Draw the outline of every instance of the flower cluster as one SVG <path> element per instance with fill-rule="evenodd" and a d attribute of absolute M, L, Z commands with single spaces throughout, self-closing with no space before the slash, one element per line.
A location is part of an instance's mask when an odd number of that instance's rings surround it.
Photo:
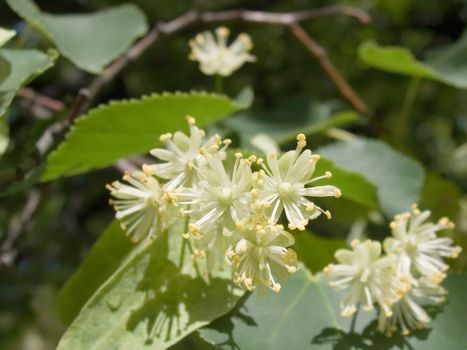
<path fill-rule="evenodd" d="M 312 154 L 310 150 L 305 150 L 306 140 L 303 134 L 297 135 L 297 148 L 278 157 L 275 152 L 270 152 L 264 160 L 254 155 L 247 157 L 235 152 L 233 165 L 229 166 L 227 147 L 232 142 L 217 135 L 209 137 L 196 126 L 194 118 L 187 117 L 190 131 L 189 136 L 181 132 L 161 135 L 160 139 L 167 147 L 153 149 L 150 153 L 159 160 L 155 164 L 143 165 L 142 170 L 124 176 L 125 184 L 117 181 L 107 186 L 113 198 L 110 202 L 116 210 L 116 215 L 129 235 L 136 241 L 163 233 L 176 219 L 178 213 L 187 218 L 187 227 L 182 237 L 189 240 L 194 249 L 193 259 L 207 258 L 208 266 L 214 269 L 229 261 L 234 269 L 234 282 L 248 290 L 268 288 L 276 292 L 280 291 L 281 285 L 298 267 L 296 253 L 290 248 L 294 243 L 294 238 L 279 222 L 284 211 L 290 230 L 303 230 L 309 221 L 323 213 L 330 219 L 330 213 L 322 209 L 312 201 L 312 197 L 341 196 L 340 190 L 333 186 L 308 186 L 314 181 L 332 177 L 328 171 L 322 176 L 312 178 L 319 156 Z"/>
<path fill-rule="evenodd" d="M 240 34 L 233 43 L 228 46 L 227 41 L 229 34 L 229 30 L 224 27 L 220 27 L 215 30 L 215 37 L 211 32 L 207 31 L 199 34 L 189 43 L 192 50 L 189 56 L 190 60 L 199 61 L 201 71 L 207 75 L 217 75 L 225 77 L 231 75 L 234 71 L 238 69 L 246 62 L 252 62 L 256 61 L 256 57 L 248 53 L 253 46 L 250 36 L 244 33 Z"/>
<path fill-rule="evenodd" d="M 360 302 L 366 310 L 372 310 L 374 303 L 379 306 L 380 313 L 378 323 L 378 330 L 389 336 L 400 327 L 403 334 L 408 334 L 411 330 L 424 328 L 431 319 L 422 306 L 441 304 L 445 301 L 446 290 L 439 285 L 445 278 L 448 267 L 443 258 L 457 258 L 462 248 L 453 245 L 451 238 L 438 237 L 437 232 L 446 229 L 452 229 L 454 225 L 446 218 L 442 218 L 436 223 L 426 222 L 430 215 L 429 211 L 420 211 L 415 204 L 412 211 L 397 215 L 390 225 L 392 236 L 385 239 L 383 245 L 386 255 L 382 255 L 381 243 L 368 240 L 362 243 L 356 241 L 352 243 L 352 251 L 344 249 L 339 250 L 334 254 L 339 264 L 327 266 L 324 271 L 331 279 L 330 285 L 340 290 L 349 290 L 341 302 L 342 316 L 349 316 L 355 313 Z"/>

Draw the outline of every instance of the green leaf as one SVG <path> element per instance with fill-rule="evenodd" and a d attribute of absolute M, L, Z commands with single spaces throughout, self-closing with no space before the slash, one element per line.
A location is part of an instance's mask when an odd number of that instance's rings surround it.
<path fill-rule="evenodd" d="M 362 118 L 353 111 L 336 111 L 336 107 L 334 103 L 329 101 L 325 102 L 319 102 L 308 96 L 296 96 L 278 105 L 275 109 L 270 111 L 258 109 L 241 113 L 233 120 L 227 120 L 225 125 L 238 134 L 240 141 L 240 147 L 243 148 L 264 151 L 264 149 L 260 149 L 252 140 L 257 137 L 263 135 L 271 139 L 278 144 L 283 144 L 294 140 L 298 133 L 311 134 L 316 134 L 332 127 L 338 127 L 355 124 Z"/>
<path fill-rule="evenodd" d="M 389 72 L 435 80 L 451 86 L 464 89 L 467 88 L 467 62 L 465 58 L 467 54 L 467 30 L 458 41 L 447 47 L 438 50 L 425 62 L 416 59 L 408 49 L 402 47 L 394 46 L 383 47 L 373 42 L 368 41 L 361 44 L 359 48 L 359 56 L 367 65 Z"/>
<path fill-rule="evenodd" d="M 23 86 L 48 69 L 52 67 L 57 57 L 57 51 L 51 50 L 46 54 L 36 50 L 28 50 L 0 49 L 0 119 L 4 116 L 18 89 Z"/>
<path fill-rule="evenodd" d="M 92 73 L 99 73 L 112 61 L 127 50 L 136 39 L 148 31 L 148 27 L 145 16 L 136 6 L 128 4 L 90 14 L 78 14 L 54 15 L 42 12 L 31 0 L 7 0 L 8 6 L 32 26 L 40 31 L 52 41 L 61 53 L 80 68 Z"/>
<path fill-rule="evenodd" d="M 423 63 L 418 61 L 408 49 L 402 47 L 394 46 L 381 47 L 376 43 L 370 41 L 366 41 L 360 45 L 358 51 L 360 59 L 370 66 L 389 72 L 431 79 L 437 79 L 436 73 L 429 67 Z"/>
<path fill-rule="evenodd" d="M 325 173 L 325 171 L 330 171 L 333 175 L 330 180 L 325 180 L 315 183 L 316 185 L 321 184 L 331 184 L 338 187 L 342 192 L 342 197 L 377 210 L 379 205 L 375 186 L 371 183 L 363 176 L 355 172 L 350 172 L 338 167 L 331 161 L 323 158 L 322 158 L 318 161 L 315 172 L 317 176 Z"/>
<path fill-rule="evenodd" d="M 462 192 L 458 186 L 454 183 L 442 178 L 434 173 L 428 173 L 427 177 L 421 196 L 419 204 L 421 209 L 428 209 L 432 212 L 433 218 L 438 218 L 446 216 L 452 219 L 455 219 L 460 209 L 460 201 L 462 196 Z"/>
<path fill-rule="evenodd" d="M 324 267 L 334 261 L 334 255 L 335 251 L 342 248 L 346 248 L 346 243 L 343 239 L 327 238 L 320 237 L 309 231 L 301 232 L 294 235 L 295 239 L 295 244 L 293 248 L 297 253 L 300 261 L 302 261 L 311 272 L 316 273 L 320 272 Z"/>
<path fill-rule="evenodd" d="M 118 267 L 124 259 L 135 246 L 127 237 L 117 221 L 114 221 L 101 235 L 77 270 L 68 280 L 59 293 L 57 299 L 57 309 L 60 319 L 67 324 L 71 323 L 85 303 L 94 293 L 112 274 Z"/>
<path fill-rule="evenodd" d="M 313 277 L 306 271 L 300 271 L 283 287 L 278 295 L 271 295 L 262 302 L 252 294 L 231 312 L 210 325 L 199 330 L 201 337 L 221 349 L 264 350 L 301 350 L 310 349 L 314 350 L 381 349 L 430 349 L 434 350 L 453 349 L 464 349 L 467 342 L 465 327 L 467 323 L 467 309 L 464 297 L 467 286 L 467 277 L 460 275 L 450 275 L 445 284 L 450 293 L 448 301 L 425 330 L 415 331 L 412 335 L 403 337 L 399 334 L 389 338 L 375 331 L 376 325 L 374 312 L 360 311 L 353 328 L 351 319 L 340 317 L 339 305 L 340 295 L 328 287 L 324 277 Z"/>
<path fill-rule="evenodd" d="M 188 241 L 182 239 L 183 225 L 176 225 L 168 232 L 162 233 L 161 237 L 152 242 L 144 241 L 128 254 L 121 264 L 87 302 L 59 342 L 58 350 L 88 349 L 86 350 L 109 349 L 165 349 L 198 328 L 208 324 L 232 309 L 243 293 L 231 283 L 231 270 L 217 271 L 208 276 L 204 261 L 193 262 Z M 98 260 L 96 255 L 92 260 Z M 112 254 L 112 250 L 105 253 Z"/>
<path fill-rule="evenodd" d="M 9 129 L 7 124 L 5 118 L 0 118 L 0 156 L 4 153 L 8 146 L 9 142 Z"/>
<path fill-rule="evenodd" d="M 197 118 L 198 125 L 203 126 L 219 120 L 224 117 L 245 107 L 231 101 L 224 96 L 195 92 L 188 94 L 182 93 L 155 95 L 136 100 L 112 102 L 108 105 L 99 107 L 91 111 L 86 115 L 78 119 L 67 136 L 65 141 L 53 152 L 48 157 L 46 170 L 42 178 L 45 182 L 63 176 L 69 176 L 108 166 L 121 158 L 144 153 L 161 144 L 157 138 L 163 133 L 187 129 L 187 124 L 184 118 L 187 114 Z"/>
<path fill-rule="evenodd" d="M 320 148 L 316 152 L 334 162 L 336 166 L 345 170 L 360 174 L 376 187 L 379 200 L 384 213 L 390 217 L 398 213 L 408 210 L 413 203 L 417 203 L 424 181 L 425 176 L 423 168 L 415 161 L 396 151 L 381 141 L 368 139 L 358 139 L 351 142 L 337 142 Z"/>

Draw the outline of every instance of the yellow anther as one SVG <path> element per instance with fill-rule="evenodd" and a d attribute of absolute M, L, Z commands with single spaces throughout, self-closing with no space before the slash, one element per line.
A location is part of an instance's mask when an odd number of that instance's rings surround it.
<path fill-rule="evenodd" d="M 361 243 L 360 242 L 358 239 L 353 239 L 355 240 L 352 240 L 350 244 L 352 248 L 354 248 Z"/>
<path fill-rule="evenodd" d="M 220 36 L 225 37 L 229 36 L 229 32 L 228 28 L 227 28 L 223 26 L 224 27 L 220 27 L 216 29 L 216 34 Z"/>
<path fill-rule="evenodd" d="M 320 155 L 316 154 L 312 154 L 310 158 L 312 162 L 316 162 L 321 158 Z"/>
<path fill-rule="evenodd" d="M 219 150 L 219 146 L 215 144 L 216 145 L 211 145 L 209 148 L 209 149 L 211 153 L 215 153 Z"/>
<path fill-rule="evenodd" d="M 189 125 L 195 125 L 196 123 L 196 121 L 194 117 L 188 115 L 186 116 L 185 117 L 185 118 Z"/>
<path fill-rule="evenodd" d="M 337 198 L 341 197 L 342 193 L 340 189 L 336 189 L 335 192 L 335 198 Z"/>
<path fill-rule="evenodd" d="M 327 219 L 331 219 L 332 217 L 331 212 L 330 214 L 330 210 L 329 212 L 328 210 L 323 213 L 326 215 Z"/>
<path fill-rule="evenodd" d="M 146 164 L 143 164 L 142 167 L 143 172 L 148 176 L 150 176 L 154 174 L 153 169 L 152 167 Z"/>
<path fill-rule="evenodd" d="M 231 139 L 224 139 L 223 142 L 223 144 L 228 146 L 229 145 L 233 142 L 232 141 Z"/>
<path fill-rule="evenodd" d="M 205 154 L 206 156 L 206 152 L 207 152 L 205 148 L 203 147 L 202 146 L 199 150 L 199 153 L 204 156 Z"/>
<path fill-rule="evenodd" d="M 248 160 L 253 163 L 256 162 L 257 158 L 256 155 L 252 155 L 248 157 Z"/>
<path fill-rule="evenodd" d="M 234 154 L 236 158 L 242 158 L 243 156 L 244 155 L 240 152 L 237 152 Z"/>
<path fill-rule="evenodd" d="M 325 275 L 329 275 L 332 272 L 333 268 L 333 264 L 331 264 L 327 265 L 323 270 L 323 272 Z"/>
<path fill-rule="evenodd" d="M 166 134 L 162 134 L 159 138 L 160 141 L 163 142 L 167 142 L 171 140 L 172 136 L 172 134 L 170 133 L 164 133 Z"/>
<path fill-rule="evenodd" d="M 279 293 L 281 289 L 281 285 L 279 283 L 275 283 L 273 286 L 272 290 L 276 293 Z"/>
<path fill-rule="evenodd" d="M 259 157 L 260 158 L 257 158 L 256 162 L 259 166 L 260 165 L 264 162 L 264 159 Z"/>
<path fill-rule="evenodd" d="M 192 161 L 188 161 L 190 162 L 187 162 L 187 167 L 189 171 L 192 171 L 194 167 L 194 163 Z"/>

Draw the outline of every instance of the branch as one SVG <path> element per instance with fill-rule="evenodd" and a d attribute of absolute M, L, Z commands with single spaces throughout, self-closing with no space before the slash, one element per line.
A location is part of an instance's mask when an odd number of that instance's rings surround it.
<path fill-rule="evenodd" d="M 335 67 L 329 58 L 325 49 L 320 46 L 311 36 L 309 36 L 299 24 L 295 23 L 289 26 L 296 39 L 306 47 L 311 55 L 316 58 L 323 69 L 335 85 L 341 94 L 356 110 L 365 115 L 368 115 L 368 109 L 366 105 L 345 79 Z"/>
<path fill-rule="evenodd" d="M 258 11 L 240 10 L 233 10 L 213 12 L 207 12 L 199 14 L 201 22 L 213 22 L 233 20 L 241 20 L 247 22 L 252 22 L 268 24 L 285 25 L 289 25 L 308 20 L 339 14 L 355 18 L 356 19 L 363 24 L 368 24 L 371 22 L 371 18 L 367 13 L 362 10 L 343 5 L 333 5 L 320 8 L 286 13 L 275 13 Z"/>
<path fill-rule="evenodd" d="M 238 20 L 248 22 L 291 26 L 296 25 L 301 29 L 298 25 L 299 22 L 334 15 L 344 15 L 357 19 L 360 23 L 367 24 L 371 22 L 370 16 L 362 10 L 342 5 L 333 5 L 315 9 L 284 13 L 278 13 L 244 10 L 234 10 L 211 12 L 200 12 L 192 10 L 168 22 L 158 23 L 141 39 L 126 52 L 106 68 L 102 74 L 94 79 L 88 87 L 80 90 L 73 102 L 66 118 L 63 121 L 50 125 L 36 143 L 37 154 L 23 161 L 17 169 L 7 170 L 0 174 L 0 187 L 22 178 L 27 172 L 40 163 L 46 154 L 54 145 L 68 131 L 74 120 L 88 109 L 104 87 L 126 68 L 128 64 L 138 58 L 163 35 L 170 35 L 191 25 L 198 22 L 204 23 L 219 22 L 231 20 Z M 346 85 L 352 97 L 352 90 L 326 57 L 319 60 L 325 71 L 335 71 L 331 77 L 335 83 L 339 82 L 338 88 Z M 359 108 L 355 107 L 359 112 L 364 105 L 363 101 Z M 357 95 L 357 100 L 361 101 Z"/>
<path fill-rule="evenodd" d="M 0 249 L 0 266 L 3 265 L 8 266 L 12 265 L 16 257 L 17 253 L 16 249 L 14 249 L 14 243 L 24 231 L 29 224 L 33 215 L 38 208 L 41 196 L 41 189 L 33 188 L 29 193 L 24 207 L 21 213 L 11 220 L 6 238 Z"/>
<path fill-rule="evenodd" d="M 65 106 L 63 102 L 54 99 L 44 95 L 38 93 L 30 88 L 24 87 L 18 91 L 17 96 L 23 98 L 29 102 L 33 104 L 38 105 L 47 109 L 54 112 L 60 112 L 64 110 Z"/>

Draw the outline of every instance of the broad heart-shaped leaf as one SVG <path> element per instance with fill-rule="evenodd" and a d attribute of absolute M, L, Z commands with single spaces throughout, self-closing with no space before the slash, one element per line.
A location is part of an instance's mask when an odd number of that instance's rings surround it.
<path fill-rule="evenodd" d="M 293 248 L 297 253 L 299 260 L 304 263 L 307 268 L 313 273 L 318 273 L 327 265 L 334 261 L 334 254 L 336 250 L 346 248 L 347 246 L 345 240 L 333 238 L 324 238 L 308 231 L 298 232 L 294 235 L 295 241 Z"/>
<path fill-rule="evenodd" d="M 50 180 L 63 176 L 69 176 L 108 166 L 121 158 L 144 153 L 155 147 L 160 145 L 159 136 L 164 133 L 187 129 L 186 114 L 195 117 L 199 126 L 215 122 L 245 107 L 234 102 L 223 96 L 198 92 L 155 95 L 127 101 L 112 102 L 108 105 L 102 106 L 92 110 L 86 115 L 79 118 L 66 137 L 65 141 L 53 152 L 48 156 L 46 171 L 41 179 Z"/>
<path fill-rule="evenodd" d="M 413 203 L 417 203 L 425 177 L 424 169 L 416 162 L 391 148 L 381 141 L 368 139 L 358 139 L 351 142 L 338 142 L 319 148 L 317 153 L 334 162 L 336 166 L 345 170 L 360 174 L 376 187 L 379 200 L 381 207 L 386 215 L 391 216 L 404 211 L 408 210 Z"/>
<path fill-rule="evenodd" d="M 54 62 L 58 55 L 56 51 L 51 50 L 46 54 L 39 51 L 26 49 L 22 50 L 12 49 L 0 49 L 0 119 L 4 116 L 8 107 L 16 94 L 17 90 L 48 69 L 53 66 Z"/>
<path fill-rule="evenodd" d="M 435 80 L 439 81 L 451 86 L 464 89 L 467 88 L 467 62 L 465 58 L 467 54 L 467 32 L 464 33 L 461 38 L 453 44 L 445 48 L 440 49 L 430 57 L 429 61 L 423 62 L 417 60 L 409 50 L 405 48 L 397 46 L 393 46 L 383 47 L 373 42 L 369 41 L 362 43 L 359 48 L 359 56 L 367 65 L 389 72 Z"/>
<path fill-rule="evenodd" d="M 207 324 L 231 310 L 243 293 L 231 283 L 231 270 L 212 272 L 209 276 L 203 262 L 193 262 L 188 241 L 183 239 L 183 220 L 181 225 L 176 225 L 153 242 L 145 241 L 132 250 L 113 273 L 88 301 L 63 336 L 58 345 L 58 350 L 88 349 L 86 350 L 129 349 L 165 349 L 193 331 Z M 83 284 L 87 281 L 85 277 L 81 276 Z M 100 264 L 96 260 L 96 268 Z M 112 250 L 105 253 L 112 254 Z"/>
<path fill-rule="evenodd" d="M 420 349 L 440 350 L 455 349 L 465 349 L 467 344 L 467 333 L 464 328 L 467 323 L 467 305 L 465 301 L 465 291 L 467 287 L 467 275 L 450 275 L 444 285 L 449 291 L 448 303 L 440 308 L 427 329 L 415 332 L 411 335 L 404 337 L 399 334 L 389 338 L 376 331 L 376 316 L 374 312 L 359 311 L 353 327 L 351 318 L 341 318 L 339 308 L 340 295 L 328 287 L 325 278 L 319 276 L 313 277 L 306 271 L 300 271 L 283 287 L 278 295 L 272 295 L 262 301 L 251 295 L 238 305 L 233 311 L 217 320 L 208 326 L 199 330 L 201 338 L 221 349 L 262 350 L 346 350 L 357 349 L 361 350 Z"/>
<path fill-rule="evenodd" d="M 135 248 L 135 244 L 130 241 L 126 236 L 119 223 L 115 220 L 100 236 L 89 252 L 85 259 L 59 292 L 56 305 L 57 311 L 60 318 L 64 323 L 69 324 L 78 314 L 80 310 L 86 302 L 96 291 L 117 269 L 127 255 Z"/>
<path fill-rule="evenodd" d="M 371 183 L 363 176 L 360 174 L 340 168 L 331 161 L 322 157 L 317 163 L 315 173 L 318 176 L 323 174 L 327 171 L 332 172 L 332 178 L 320 181 L 315 183 L 317 185 L 324 185 L 331 184 L 339 188 L 342 192 L 342 197 L 377 210 L 379 205 L 375 186 Z"/>
<path fill-rule="evenodd" d="M 99 73 L 112 61 L 128 49 L 135 39 L 147 32 L 148 28 L 144 14 L 134 5 L 124 5 L 90 14 L 78 14 L 56 15 L 44 13 L 30 0 L 7 0 L 9 6 L 32 26 L 38 29 L 53 42 L 61 53 L 80 68 L 92 73 Z"/>

